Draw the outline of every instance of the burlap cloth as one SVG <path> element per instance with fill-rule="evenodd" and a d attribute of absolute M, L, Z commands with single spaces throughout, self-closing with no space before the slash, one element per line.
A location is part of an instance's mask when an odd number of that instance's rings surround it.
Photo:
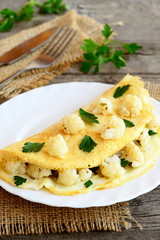
<path fill-rule="evenodd" d="M 0 188 L 0 235 L 19 234 L 35 234 L 67 231 L 68 232 L 84 232 L 96 230 L 105 230 L 120 231 L 131 227 L 131 222 L 135 221 L 132 217 L 127 203 L 120 203 L 106 207 L 95 207 L 83 209 L 61 208 L 52 207 L 30 202 L 13 195 Z M 75 11 L 71 10 L 62 16 L 52 20 L 37 27 L 22 31 L 12 36 L 0 41 L 0 55 L 33 36 L 51 27 L 67 25 L 72 27 L 78 31 L 76 37 L 60 59 L 52 67 L 39 71 L 35 70 L 31 72 L 28 72 L 0 87 L 0 98 L 8 99 L 20 93 L 36 87 L 44 85 L 75 63 L 81 61 L 83 53 L 80 48 L 84 38 L 92 38 L 97 41 L 101 41 L 100 29 L 102 29 L 102 25 L 90 18 L 78 15 Z M 0 70 L 0 82 L 5 78 L 26 66 L 42 51 L 43 47 L 42 48 L 13 64 L 9 66 L 1 67 Z M 160 90 L 160 85 L 156 84 L 146 83 L 146 87 L 149 89 L 152 96 L 160 100 L 159 94 Z"/>

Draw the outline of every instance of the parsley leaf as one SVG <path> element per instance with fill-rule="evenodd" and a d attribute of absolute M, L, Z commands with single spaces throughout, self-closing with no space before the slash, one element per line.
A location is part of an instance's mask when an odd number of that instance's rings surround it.
<path fill-rule="evenodd" d="M 124 58 L 123 57 L 123 51 L 122 50 L 118 50 L 114 52 L 110 58 L 110 61 L 114 63 L 114 65 L 118 68 L 120 68 L 126 65 L 126 62 Z"/>
<path fill-rule="evenodd" d="M 85 152 L 91 152 L 97 144 L 98 143 L 95 143 L 91 137 L 87 135 L 85 135 L 81 142 L 79 146 L 79 148 Z"/>
<path fill-rule="evenodd" d="M 87 52 L 88 53 L 94 53 L 98 46 L 98 42 L 97 44 L 94 40 L 90 39 L 85 39 L 81 47 L 81 49 Z"/>
<path fill-rule="evenodd" d="M 90 187 L 93 183 L 91 180 L 89 180 L 85 183 L 84 184 L 86 188 Z"/>
<path fill-rule="evenodd" d="M 107 23 L 104 27 L 104 29 L 102 30 L 102 34 L 107 40 L 113 32 L 113 31 L 109 25 Z"/>
<path fill-rule="evenodd" d="M 149 130 L 148 133 L 150 136 L 158 134 L 152 130 Z"/>
<path fill-rule="evenodd" d="M 67 5 L 62 3 L 64 1 L 62 0 L 49 0 L 45 1 L 42 5 L 38 2 L 40 1 L 33 0 L 29 0 L 16 12 L 10 9 L 6 8 L 1 11 L 0 12 L 2 19 L 0 22 L 0 32 L 3 32 L 8 31 L 14 27 L 15 22 L 24 21 L 29 21 L 34 17 L 35 13 L 35 7 L 38 7 L 40 13 L 56 13 L 58 14 L 68 9 L 68 7 Z"/>
<path fill-rule="evenodd" d="M 24 146 L 22 147 L 22 151 L 25 152 L 37 152 L 41 150 L 45 143 L 46 142 L 40 143 L 35 143 L 28 142 L 24 143 Z"/>
<path fill-rule="evenodd" d="M 17 13 L 7 8 L 6 8 L 1 11 L 0 12 L 1 15 L 3 19 L 0 23 L 0 32 L 3 32 L 8 31 L 13 28 L 14 24 L 15 20 L 16 22 L 17 17 Z"/>
<path fill-rule="evenodd" d="M 125 85 L 121 87 L 120 86 L 118 87 L 117 88 L 114 93 L 113 97 L 116 98 L 120 97 L 129 89 L 130 85 L 128 84 L 129 85 Z"/>
<path fill-rule="evenodd" d="M 125 124 L 125 126 L 131 128 L 129 127 L 134 127 L 135 126 L 134 123 L 126 119 L 123 119 L 123 120 Z"/>
<path fill-rule="evenodd" d="M 26 182 L 28 180 L 24 178 L 19 176 L 14 176 L 15 185 L 18 186 L 19 186 Z"/>
<path fill-rule="evenodd" d="M 128 166 L 132 163 L 130 162 L 125 159 L 121 159 L 121 166 L 124 167 Z"/>
<path fill-rule="evenodd" d="M 35 6 L 38 6 L 39 4 L 39 2 L 34 0 L 31 0 L 26 3 L 25 4 L 19 11 L 18 13 L 18 17 L 17 21 L 29 21 L 34 17 L 35 11 Z"/>
<path fill-rule="evenodd" d="M 94 123 L 99 124 L 98 118 L 93 114 L 87 112 L 81 108 L 79 109 L 79 113 L 82 119 L 87 122 L 90 123 Z"/>
<path fill-rule="evenodd" d="M 105 39 L 100 43 L 95 42 L 93 39 L 85 39 L 81 47 L 84 52 L 84 56 L 83 54 L 84 59 L 81 64 L 80 69 L 82 72 L 87 73 L 93 68 L 95 70 L 92 72 L 96 73 L 100 71 L 100 65 L 105 64 L 109 62 L 112 62 L 115 66 L 116 68 L 120 68 L 126 66 L 126 62 L 124 58 L 124 53 L 125 55 L 126 51 L 131 54 L 135 54 L 137 50 L 142 48 L 142 46 L 141 46 L 136 43 L 132 43 L 128 44 L 129 43 L 124 43 L 110 39 L 111 34 L 112 35 L 113 31 L 110 26 L 106 24 L 101 32 Z M 117 44 L 119 48 L 121 49 L 117 49 Z"/>
<path fill-rule="evenodd" d="M 141 49 L 143 47 L 141 46 L 136 43 L 132 43 L 130 44 L 124 44 L 123 47 L 129 52 L 127 53 L 134 54 L 135 54 L 137 50 Z"/>
<path fill-rule="evenodd" d="M 68 6 L 66 4 L 62 4 L 63 0 L 49 0 L 45 2 L 41 5 L 39 5 L 40 9 L 40 11 L 39 12 L 44 14 L 47 13 L 53 13 L 58 14 L 62 12 L 63 12 L 68 9 Z"/>

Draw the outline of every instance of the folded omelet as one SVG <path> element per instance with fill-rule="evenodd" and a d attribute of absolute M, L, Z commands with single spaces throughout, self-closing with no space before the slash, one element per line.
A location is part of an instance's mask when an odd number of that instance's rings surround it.
<path fill-rule="evenodd" d="M 143 174 L 149 170 L 154 165 L 159 153 L 160 135 L 160 129 L 154 113 L 149 94 L 140 78 L 126 75 L 119 83 L 104 93 L 92 102 L 86 106 L 82 107 L 75 112 L 64 117 L 62 119 L 40 133 L 4 148 L 0 152 L 0 177 L 9 183 L 22 188 L 39 189 L 43 188 L 47 189 L 53 193 L 61 195 L 70 195 L 108 188 L 115 187 Z"/>

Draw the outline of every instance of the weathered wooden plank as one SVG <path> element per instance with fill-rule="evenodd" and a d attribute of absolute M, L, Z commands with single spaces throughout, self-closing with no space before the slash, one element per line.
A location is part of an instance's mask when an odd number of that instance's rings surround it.
<path fill-rule="evenodd" d="M 2 240 L 27 240 L 25 239 L 34 240 L 59 240 L 63 239 L 68 240 L 77 240 L 81 239 L 86 240 L 113 240 L 121 240 L 119 239 L 128 240 L 159 240 L 160 238 L 160 232 L 158 231 L 152 231 L 146 230 L 148 231 L 143 231 L 135 230 L 133 234 L 133 231 L 127 230 L 127 231 L 116 233 L 118 232 L 99 232 L 79 233 L 75 233 L 67 234 L 69 233 L 54 234 L 36 235 L 22 236 L 23 235 L 17 236 L 19 235 L 13 236 L 9 236 L 1 237 Z"/>
<path fill-rule="evenodd" d="M 127 73 L 108 73 L 95 75 L 93 74 L 80 74 L 70 73 L 70 72 L 72 69 L 70 71 L 63 74 L 59 76 L 51 82 L 54 83 L 62 83 L 75 81 L 84 82 L 98 82 L 114 84 L 121 80 L 125 75 Z M 160 75 L 158 74 L 150 74 L 134 73 L 133 75 L 139 76 L 145 81 L 151 81 L 154 83 L 160 83 Z"/>
<path fill-rule="evenodd" d="M 119 36 L 120 39 L 129 39 L 132 41 L 139 41 L 143 40 L 144 42 L 157 43 L 159 42 L 159 36 L 160 30 L 159 26 L 160 18 L 159 10 L 160 6 L 160 1 L 158 0 L 151 1 L 147 0 L 140 1 L 140 0 L 133 1 L 127 0 L 123 1 L 111 0 L 113 1 L 107 0 L 103 0 L 99 1 L 95 0 L 78 0 L 78 12 L 82 14 L 86 14 L 96 19 L 101 22 L 105 23 L 106 22 L 110 23 L 120 21 L 124 22 L 124 27 L 115 26 L 115 30 L 116 29 L 122 33 Z"/>

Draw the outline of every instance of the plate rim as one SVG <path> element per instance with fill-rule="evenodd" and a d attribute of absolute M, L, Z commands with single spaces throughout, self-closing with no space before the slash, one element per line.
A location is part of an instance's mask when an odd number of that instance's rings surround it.
<path fill-rule="evenodd" d="M 90 204 L 91 205 L 86 204 L 86 206 L 83 202 L 83 206 L 77 205 L 76 204 L 74 205 L 68 203 L 62 204 L 56 204 L 56 205 L 52 203 L 52 204 L 41 201 L 34 200 L 29 197 L 23 196 L 23 194 L 18 193 L 14 191 L 18 187 L 13 186 L 1 179 L 0 180 L 0 186 L 6 190 L 7 191 L 15 195 L 32 202 L 35 202 L 51 206 L 60 207 L 66 207 L 79 208 L 94 207 L 103 206 L 107 206 L 120 202 L 124 201 L 128 201 L 146 193 L 152 190 L 157 187 L 160 183 L 160 179 L 158 183 L 154 184 L 147 189 L 146 188 L 143 192 L 135 194 L 128 198 L 123 198 L 120 200 L 116 200 L 111 203 L 106 205 L 105 202 L 103 205 L 102 203 L 100 204 Z M 111 84 L 98 82 L 81 82 L 73 81 L 75 82 L 59 83 L 55 83 L 50 85 L 44 86 L 39 87 L 20 94 L 8 100 L 0 105 L 0 110 L 2 105 L 3 107 L 9 103 L 14 104 L 14 100 L 15 101 L 20 98 L 23 98 L 24 95 L 27 95 L 34 94 L 34 92 L 40 91 L 47 88 L 54 88 L 55 85 L 71 85 L 78 84 L 82 85 L 86 84 L 97 85 L 104 85 L 108 87 L 109 88 L 115 85 Z M 85 194 L 86 197 L 88 195 L 86 194 L 91 194 L 94 192 L 106 191 L 109 189 L 104 189 L 106 190 L 94 191 L 90 192 Z M 157 100 L 151 97 L 152 100 L 154 104 L 160 104 Z M 125 185 L 135 180 L 132 180 L 120 186 L 120 187 Z M 25 191 L 27 191 L 31 189 L 22 189 L 18 188 L 19 191 L 19 189 Z M 55 196 L 55 194 L 49 193 L 51 192 L 46 192 L 53 196 Z M 143 177 L 148 174 L 147 173 L 141 176 L 142 177 Z M 73 196 L 66 196 L 69 197 L 71 197 L 72 199 Z M 45 191 L 43 190 L 37 190 L 38 191 Z M 60 195 L 56 195 L 56 196 L 61 197 Z M 152 172 L 152 170 L 156 165 L 151 169 Z M 120 188 L 118 187 L 117 187 L 113 189 Z M 78 194 L 80 195 L 84 195 L 84 194 Z M 31 190 L 31 191 L 35 191 L 35 190 Z"/>

